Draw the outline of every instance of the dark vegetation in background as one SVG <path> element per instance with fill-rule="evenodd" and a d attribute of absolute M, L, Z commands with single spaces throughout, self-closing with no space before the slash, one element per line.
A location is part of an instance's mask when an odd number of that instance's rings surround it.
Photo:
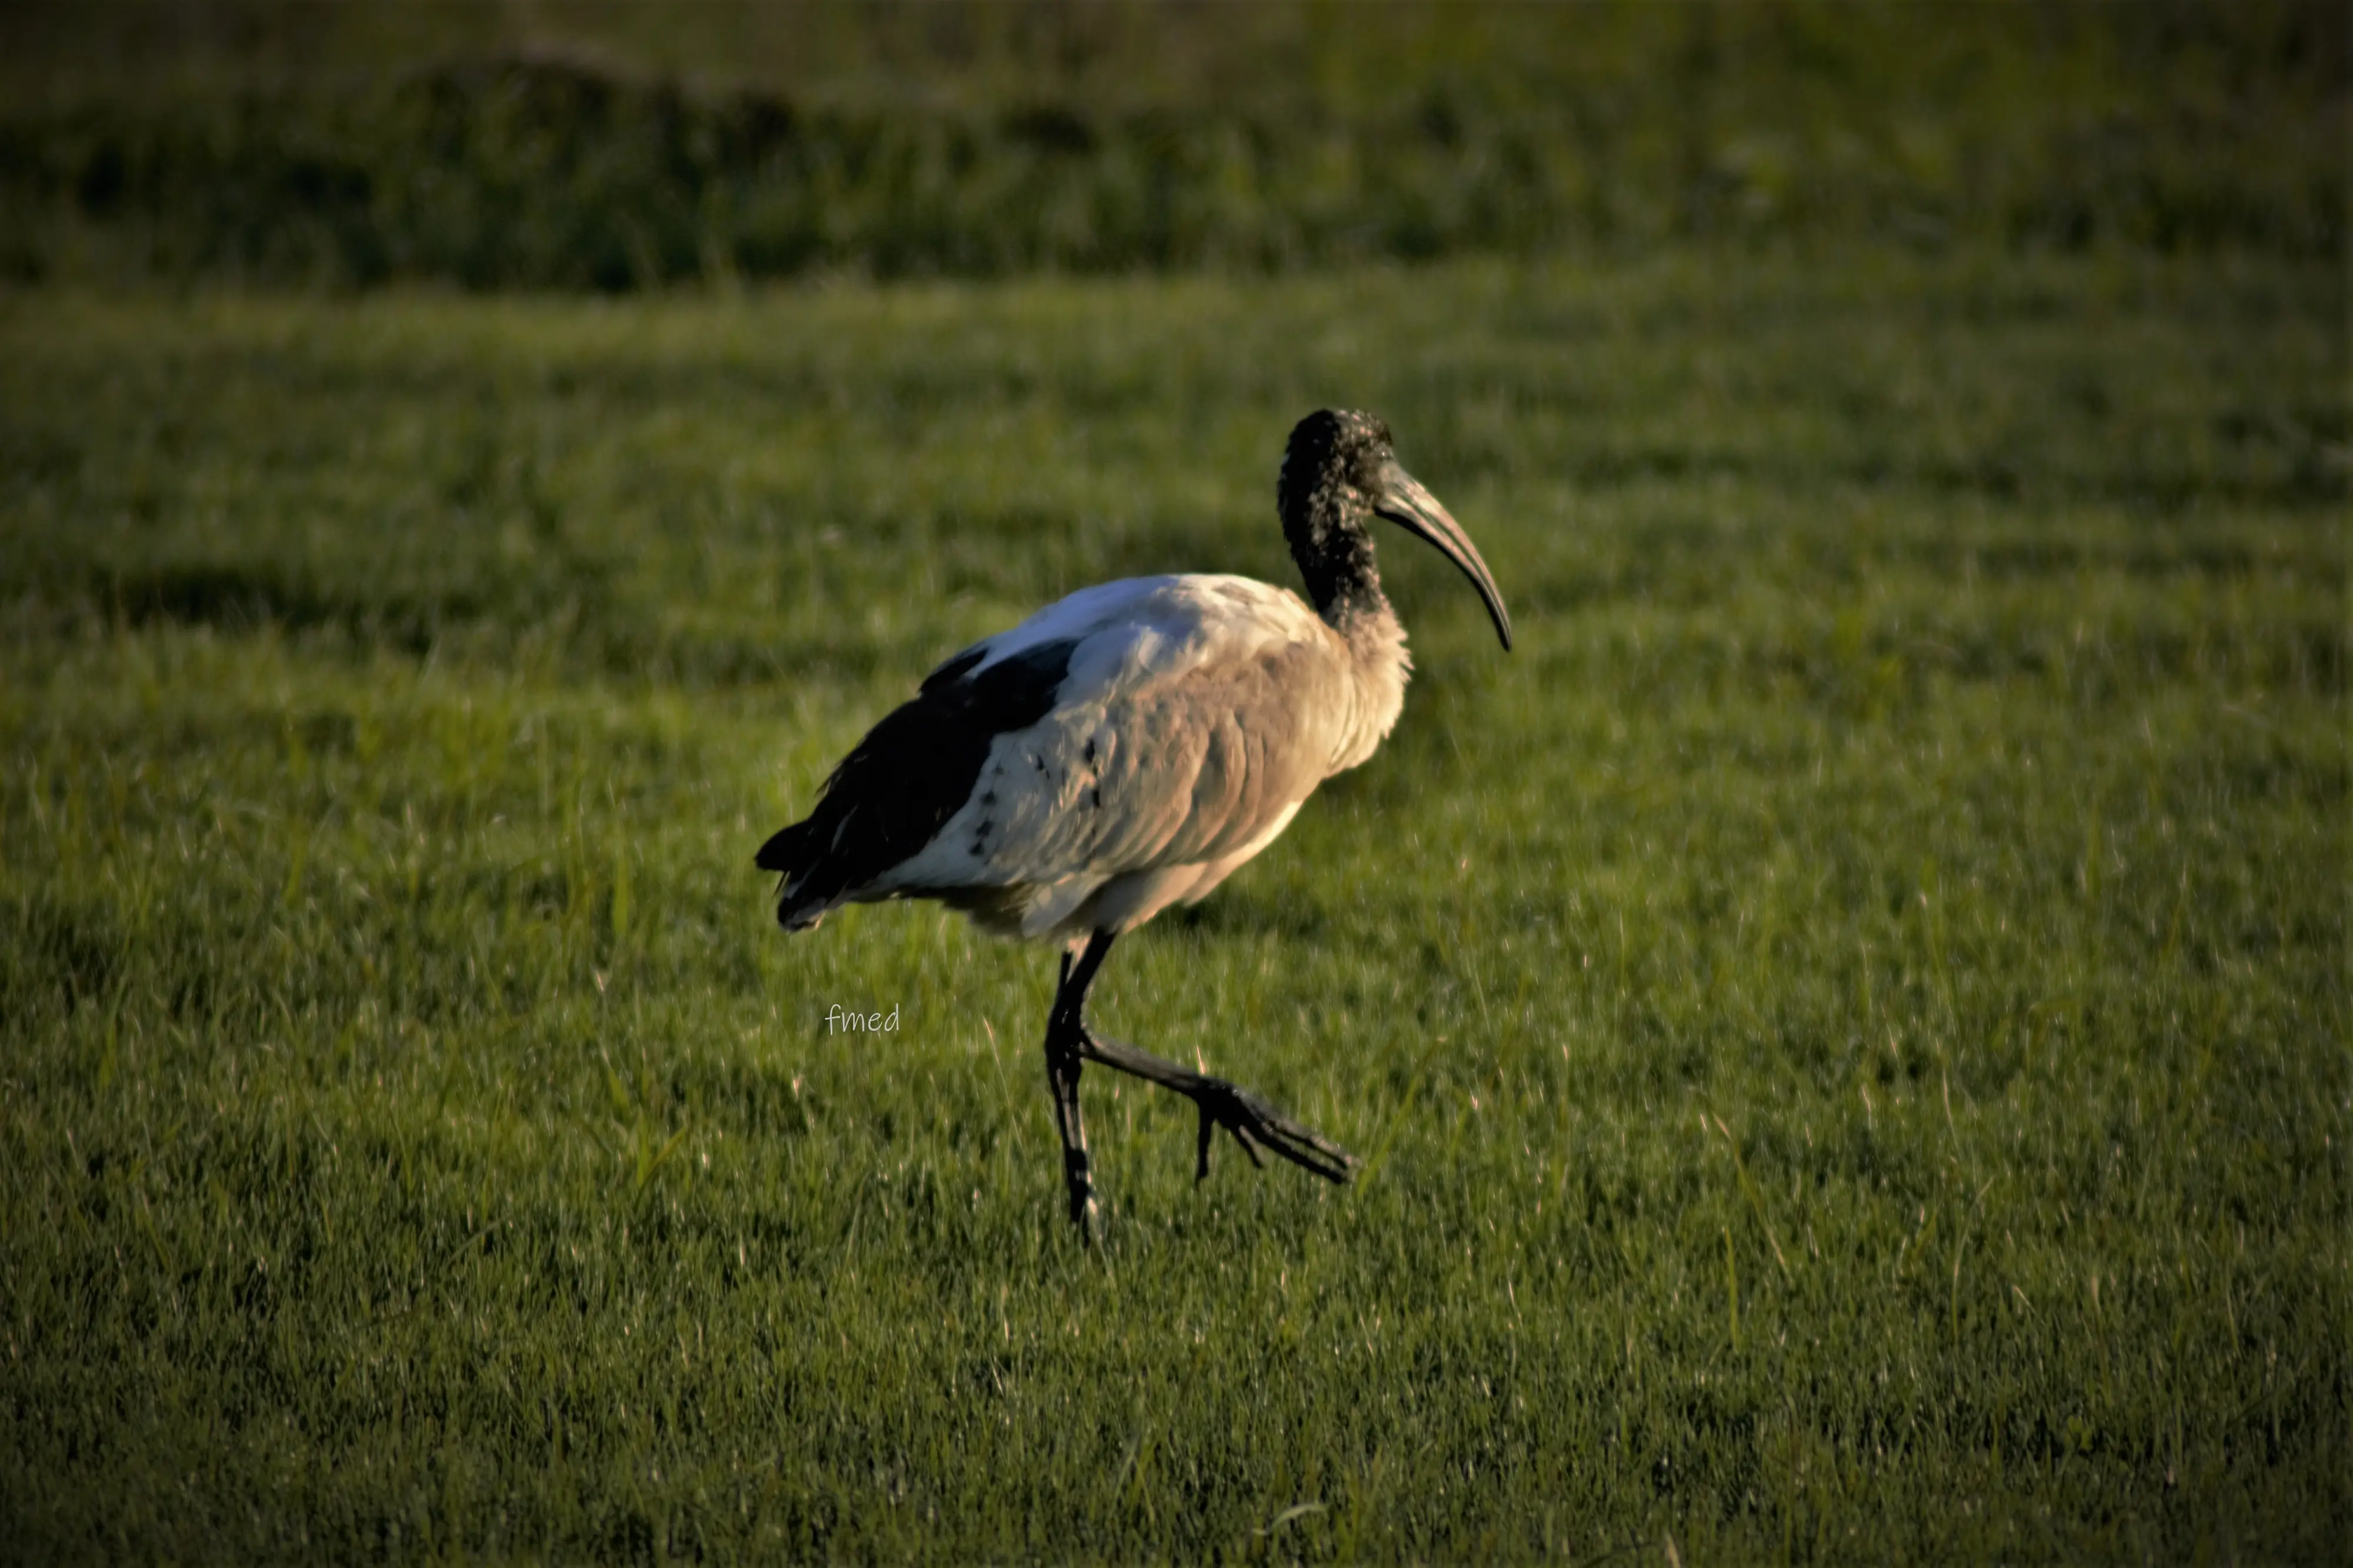
<path fill-rule="evenodd" d="M 0 275 L 116 283 L 201 280 L 340 287 L 427 279 L 468 287 L 618 289 L 839 270 L 885 276 L 1305 266 L 1366 258 L 1872 238 L 1915 247 L 2246 249 L 2307 258 L 2339 254 L 2346 235 L 2348 15 L 2339 4 L 1915 5 L 1240 6 L 1030 4 L 995 6 L 839 5 L 271 7 L 244 3 L 9 7 L 0 35 Z"/>

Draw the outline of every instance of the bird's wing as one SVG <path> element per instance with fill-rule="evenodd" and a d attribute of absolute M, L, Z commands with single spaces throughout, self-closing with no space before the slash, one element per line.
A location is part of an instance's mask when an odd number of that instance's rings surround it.
<path fill-rule="evenodd" d="M 1151 622 L 1133 608 L 1166 594 L 1177 579 L 1148 577 L 1103 584 L 1067 596 L 1016 626 L 964 649 L 931 672 L 915 696 L 879 721 L 833 772 L 810 816 L 765 842 L 755 863 L 782 875 L 779 918 L 791 928 L 812 923 L 838 902 L 922 887 L 990 885 L 976 878 L 969 856 L 946 868 L 930 866 L 952 837 L 942 831 L 979 793 L 975 784 L 998 736 L 1032 728 L 1056 708 L 1075 650 L 1110 627 Z M 926 865 L 913 879 L 902 874 L 913 861 Z"/>
<path fill-rule="evenodd" d="M 1352 715 L 1345 655 L 1335 634 L 1295 596 L 1246 578 L 1193 575 L 1105 586 L 1128 591 L 1082 609 L 1070 599 L 966 654 L 982 653 L 957 679 L 984 680 L 1000 660 L 1017 660 L 1077 632 L 1051 706 L 1029 725 L 997 735 L 965 804 L 923 849 L 877 884 L 878 890 L 916 891 L 1085 883 L 1161 867 L 1214 862 L 1268 839 L 1332 769 Z"/>

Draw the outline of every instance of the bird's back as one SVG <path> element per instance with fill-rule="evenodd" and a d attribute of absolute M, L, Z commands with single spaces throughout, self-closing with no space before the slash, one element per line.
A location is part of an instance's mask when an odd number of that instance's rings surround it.
<path fill-rule="evenodd" d="M 898 896 L 942 898 L 1007 934 L 1039 935 L 1114 917 L 1124 929 L 1177 898 L 1198 898 L 1274 837 L 1321 780 L 1366 756 L 1397 718 L 1406 668 L 1394 620 L 1374 647 L 1354 647 L 1292 594 L 1244 577 L 1192 575 L 1124 580 L 1078 592 L 942 664 L 913 699 L 884 718 L 837 768 L 810 818 L 772 837 L 758 863 L 785 876 L 779 920 L 805 927 L 838 903 Z"/>

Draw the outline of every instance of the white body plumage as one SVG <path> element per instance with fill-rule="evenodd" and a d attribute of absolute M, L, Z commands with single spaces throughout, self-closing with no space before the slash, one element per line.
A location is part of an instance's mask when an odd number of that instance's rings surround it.
<path fill-rule="evenodd" d="M 965 652 L 981 654 L 972 677 L 1027 650 L 1069 644 L 1068 663 L 1043 719 L 995 737 L 967 799 L 923 848 L 847 898 L 934 897 L 965 908 L 984 925 L 1009 937 L 1065 937 L 1132 929 L 1175 902 L 1198 900 L 1274 839 L 1323 780 L 1367 760 L 1399 718 L 1409 666 L 1402 627 L 1386 608 L 1335 629 L 1293 594 L 1242 576 L 1200 574 L 1122 580 L 1077 592 Z"/>

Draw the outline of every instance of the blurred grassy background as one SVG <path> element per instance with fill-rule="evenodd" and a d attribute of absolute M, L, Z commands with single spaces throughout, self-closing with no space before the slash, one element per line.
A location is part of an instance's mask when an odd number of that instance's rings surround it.
<path fill-rule="evenodd" d="M 1302 266 L 1468 253 L 1610 252 L 1671 241 L 1818 244 L 1866 237 L 1931 251 L 1957 247 L 2336 254 L 2346 231 L 2348 13 L 2328 0 L 1873 6 L 1793 0 L 1674 5 L 1220 5 L 1020 0 L 997 5 L 446 4 L 290 6 L 255 0 L 182 0 L 182 4 L 15 4 L 0 16 L 0 269 L 9 276 L 354 286 L 399 279 L 608 289 L 847 270 L 881 276 Z"/>

